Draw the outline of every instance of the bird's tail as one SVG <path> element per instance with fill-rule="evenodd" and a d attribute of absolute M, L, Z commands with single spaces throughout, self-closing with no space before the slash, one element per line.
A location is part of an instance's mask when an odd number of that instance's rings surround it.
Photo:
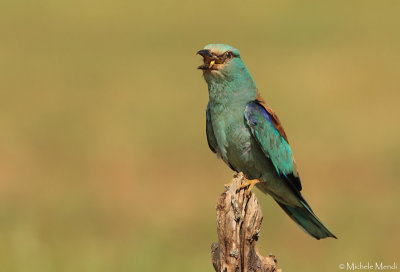
<path fill-rule="evenodd" d="M 337 239 L 337 237 L 319 220 L 310 207 L 305 201 L 300 201 L 302 205 L 301 207 L 295 206 L 290 206 L 286 204 L 280 202 L 276 198 L 275 200 L 280 206 L 299 226 L 301 228 L 307 233 L 315 238 L 319 240 L 320 239 L 330 237 Z"/>

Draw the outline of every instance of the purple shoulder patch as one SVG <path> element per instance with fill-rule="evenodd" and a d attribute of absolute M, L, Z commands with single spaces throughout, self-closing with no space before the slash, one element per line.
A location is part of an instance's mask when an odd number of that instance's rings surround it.
<path fill-rule="evenodd" d="M 257 123 L 257 121 L 256 116 L 253 115 L 256 113 L 261 113 L 267 120 L 273 124 L 270 114 L 265 110 L 265 108 L 256 102 L 250 102 L 247 106 L 245 114 L 247 120 L 254 124 L 255 126 Z"/>

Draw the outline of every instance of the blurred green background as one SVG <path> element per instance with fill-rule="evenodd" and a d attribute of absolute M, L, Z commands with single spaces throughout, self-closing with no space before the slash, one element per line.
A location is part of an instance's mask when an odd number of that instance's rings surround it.
<path fill-rule="evenodd" d="M 212 271 L 209 245 L 216 240 L 215 213 L 216 199 L 232 176 L 232 171 L 208 150 L 205 133 L 205 109 L 208 98 L 206 85 L 197 67 L 202 59 L 194 54 L 208 43 L 227 43 L 239 49 L 265 100 L 279 115 L 288 135 L 301 173 L 304 195 L 320 218 L 340 239 L 317 241 L 304 234 L 273 201 L 256 190 L 265 216 L 258 247 L 263 255 L 274 252 L 283 271 L 340 271 L 337 265 L 347 262 L 399 262 L 400 242 L 400 167 L 399 87 L 400 83 L 400 1 L 196 1 L 130 1 L 120 0 L 22 1 L 0 0 L 0 271 Z"/>

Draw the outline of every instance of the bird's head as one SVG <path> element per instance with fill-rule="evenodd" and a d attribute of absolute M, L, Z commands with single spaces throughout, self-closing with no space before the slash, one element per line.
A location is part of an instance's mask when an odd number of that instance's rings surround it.
<path fill-rule="evenodd" d="M 233 77 L 236 74 L 240 73 L 241 70 L 247 70 L 241 59 L 239 51 L 235 48 L 231 46 L 223 44 L 209 44 L 204 47 L 204 49 L 198 51 L 197 54 L 202 55 L 204 63 L 197 68 L 203 70 L 203 75 L 207 81 L 211 79 L 222 78 L 228 79 Z"/>

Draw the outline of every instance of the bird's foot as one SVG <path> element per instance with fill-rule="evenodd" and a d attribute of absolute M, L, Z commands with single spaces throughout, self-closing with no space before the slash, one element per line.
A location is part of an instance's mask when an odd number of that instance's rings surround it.
<path fill-rule="evenodd" d="M 261 182 L 261 180 L 260 179 L 256 179 L 250 180 L 246 178 L 245 179 L 245 183 L 239 186 L 237 190 L 240 191 L 240 190 L 248 187 L 249 188 L 245 191 L 246 195 L 247 196 L 248 196 L 253 188 L 256 184 Z"/>

